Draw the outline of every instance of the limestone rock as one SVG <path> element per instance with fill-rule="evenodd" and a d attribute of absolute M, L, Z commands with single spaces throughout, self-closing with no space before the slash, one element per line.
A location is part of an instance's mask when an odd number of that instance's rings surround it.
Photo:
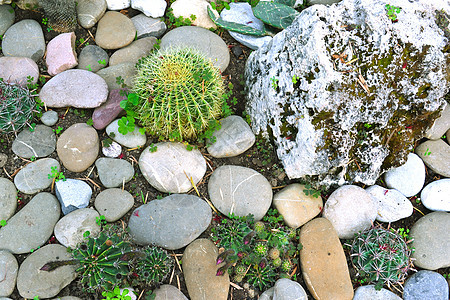
<path fill-rule="evenodd" d="M 190 18 L 191 15 L 197 16 L 196 17 L 192 24 L 193 25 L 208 29 L 210 28 L 215 29 L 218 27 L 213 23 L 208 14 L 207 8 L 209 7 L 217 17 L 218 15 L 216 10 L 212 8 L 208 1 L 204 0 L 177 0 L 172 3 L 171 7 L 173 11 L 174 16 L 177 18 L 181 16 L 185 18 Z"/>
<path fill-rule="evenodd" d="M 254 52 L 248 58 L 244 77 L 248 88 L 247 99 L 247 111 L 250 116 L 254 132 L 266 135 L 270 132 L 277 147 L 277 153 L 289 178 L 298 178 L 309 175 L 325 186 L 357 182 L 372 185 L 386 169 L 402 164 L 411 150 L 413 143 L 438 116 L 445 103 L 444 97 L 450 90 L 450 72 L 449 55 L 442 50 L 448 41 L 434 21 L 436 13 L 443 8 L 450 9 L 444 2 L 403 1 L 397 23 L 393 23 L 386 13 L 384 0 L 344 0 L 333 6 L 314 5 L 302 11 L 290 26 L 276 35 L 270 43 Z M 407 63 L 401 56 L 409 52 Z M 429 65 L 426 61 L 434 61 L 433 66 Z"/>

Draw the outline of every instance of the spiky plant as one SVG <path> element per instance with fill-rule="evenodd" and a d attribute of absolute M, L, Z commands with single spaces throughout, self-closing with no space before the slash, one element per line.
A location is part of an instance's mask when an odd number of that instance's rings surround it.
<path fill-rule="evenodd" d="M 248 271 L 245 277 L 248 283 L 252 285 L 262 291 L 270 287 L 274 284 L 277 279 L 278 275 L 270 264 L 263 262 L 252 266 Z"/>
<path fill-rule="evenodd" d="M 136 271 L 135 271 L 138 276 L 138 281 L 145 281 L 145 284 L 157 284 L 162 282 L 167 276 L 171 271 L 173 267 L 173 260 L 168 253 L 164 249 L 154 246 L 149 246 L 142 250 L 144 257 L 137 262 Z"/>
<path fill-rule="evenodd" d="M 358 272 L 358 276 L 365 278 L 370 283 L 376 283 L 376 286 L 380 288 L 385 284 L 389 285 L 404 281 L 407 272 L 411 266 L 411 261 L 410 259 L 411 251 L 402 237 L 396 233 L 392 232 L 380 227 L 375 227 L 359 233 L 355 238 L 351 246 L 351 257 L 353 265 Z"/>
<path fill-rule="evenodd" d="M 172 49 L 156 52 L 140 60 L 137 66 L 137 73 L 133 85 L 133 91 L 138 97 L 138 104 L 133 108 L 135 117 L 147 132 L 162 139 L 177 140 L 191 140 L 196 138 L 206 130 L 212 121 L 218 119 L 221 115 L 224 102 L 224 85 L 220 70 L 213 66 L 212 62 L 196 50 L 185 48 L 183 49 Z"/>
<path fill-rule="evenodd" d="M 24 88 L 15 83 L 7 82 L 0 78 L 0 133 L 4 132 L 5 133 L 13 132 L 16 134 L 26 125 L 30 126 L 30 122 L 33 116 L 33 111 L 36 104 L 34 97 L 30 92 L 28 88 Z"/>
<path fill-rule="evenodd" d="M 49 30 L 54 30 L 58 32 L 70 32 L 75 30 L 77 22 L 76 4 L 74 0 L 39 0 L 38 2 L 40 7 L 44 10 L 44 15 L 48 20 L 48 26 Z"/>

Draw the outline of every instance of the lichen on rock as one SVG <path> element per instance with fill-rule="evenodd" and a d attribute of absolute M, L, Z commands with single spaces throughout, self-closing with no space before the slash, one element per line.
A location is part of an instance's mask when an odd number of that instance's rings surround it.
<path fill-rule="evenodd" d="M 446 103 L 445 96 L 450 91 L 450 51 L 442 24 L 443 19 L 450 10 L 450 5 L 445 1 L 432 1 L 420 0 L 412 3 L 407 0 L 396 1 L 395 5 L 402 8 L 395 21 L 389 18 L 385 7 L 389 2 L 382 0 L 346 0 L 330 6 L 314 5 L 303 11 L 290 27 L 276 35 L 271 43 L 252 53 L 247 61 L 245 75 L 248 95 L 247 110 L 251 118 L 253 130 L 273 139 L 287 175 L 292 179 L 311 176 L 322 186 L 358 182 L 372 185 L 383 172 L 406 161 L 407 153 L 411 152 L 415 139 L 421 138 L 424 132 L 439 115 Z"/>

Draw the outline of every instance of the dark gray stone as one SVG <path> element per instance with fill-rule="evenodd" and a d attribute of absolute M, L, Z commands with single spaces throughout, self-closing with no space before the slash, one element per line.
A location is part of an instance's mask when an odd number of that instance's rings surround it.
<path fill-rule="evenodd" d="M 65 181 L 59 180 L 55 185 L 55 192 L 58 199 L 61 205 L 62 212 L 66 215 L 71 212 L 75 210 L 80 208 L 84 208 L 88 206 L 92 194 L 92 190 L 90 186 L 86 183 L 80 180 L 72 179 L 66 179 Z"/>
<path fill-rule="evenodd" d="M 47 156 L 54 152 L 56 145 L 56 135 L 50 127 L 43 125 L 37 125 L 33 131 L 26 129 L 20 132 L 17 136 L 12 145 L 12 151 L 17 155 L 24 158 L 29 158 L 33 157 L 38 158 Z"/>
<path fill-rule="evenodd" d="M 148 17 L 144 14 L 140 14 L 131 18 L 131 19 L 137 31 L 137 39 L 153 36 L 159 38 L 164 34 L 167 29 L 166 25 L 160 18 L 156 19 Z"/>
<path fill-rule="evenodd" d="M 5 33 L 2 40 L 2 51 L 5 56 L 24 57 L 30 58 L 36 62 L 44 56 L 46 46 L 42 29 L 40 25 L 36 20 L 26 19 L 16 23 L 10 27 Z"/>
<path fill-rule="evenodd" d="M 79 69 L 88 70 L 94 72 L 96 72 L 104 68 L 108 65 L 109 59 L 107 52 L 98 46 L 94 45 L 87 45 L 82 49 L 78 58 L 79 62 L 77 68 Z"/>
<path fill-rule="evenodd" d="M 446 279 L 440 274 L 436 272 L 423 270 L 414 274 L 405 282 L 403 296 L 404 300 L 449 300 L 449 287 Z"/>

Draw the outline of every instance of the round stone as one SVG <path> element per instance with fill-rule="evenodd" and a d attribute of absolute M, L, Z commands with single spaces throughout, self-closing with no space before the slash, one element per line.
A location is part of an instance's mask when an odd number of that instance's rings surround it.
<path fill-rule="evenodd" d="M 37 83 L 39 76 L 39 69 L 36 63 L 32 59 L 25 57 L 0 57 L 0 78 L 4 78 L 11 82 L 14 82 L 24 87 L 28 84 L 33 84 Z M 29 83 L 29 77 L 31 80 Z"/>
<path fill-rule="evenodd" d="M 74 172 L 82 172 L 84 171 L 95 162 L 99 151 L 99 141 L 97 131 L 90 126 L 84 123 L 78 123 L 71 126 L 61 134 L 57 142 L 57 151 L 59 159 L 68 170 Z"/>
<path fill-rule="evenodd" d="M 365 190 L 370 193 L 377 203 L 378 205 L 378 211 L 377 215 L 376 220 L 382 222 L 394 222 L 407 217 L 411 216 L 413 213 L 413 206 L 411 202 L 401 193 L 394 189 L 386 189 L 377 185 L 369 187 Z"/>
<path fill-rule="evenodd" d="M 15 288 L 16 280 L 18 269 L 18 263 L 15 257 L 10 252 L 6 251 L 0 250 L 0 300 L 2 296 L 8 296 L 12 294 Z"/>
<path fill-rule="evenodd" d="M 169 48 L 188 47 L 198 50 L 211 60 L 211 62 L 223 72 L 225 71 L 230 61 L 230 57 L 228 48 L 224 41 L 216 34 L 204 28 L 193 26 L 182 26 L 171 30 L 165 34 L 161 40 L 160 49 L 165 50 Z"/>
<path fill-rule="evenodd" d="M 239 216 L 245 216 L 252 214 L 255 220 L 259 220 L 263 218 L 272 203 L 272 187 L 265 177 L 252 169 L 239 166 L 226 165 L 218 167 L 211 176 L 208 183 L 208 191 L 211 200 L 214 205 L 219 211 L 227 216 L 231 214 Z"/>
<path fill-rule="evenodd" d="M 12 145 L 12 151 L 17 155 L 24 158 L 29 158 L 33 157 L 35 158 L 44 157 L 49 155 L 55 151 L 56 145 L 56 135 L 50 127 L 43 125 L 37 125 L 33 131 L 28 130 L 24 130 L 19 133 L 14 141 Z"/>
<path fill-rule="evenodd" d="M 0 177 L 0 220 L 8 220 L 14 213 L 16 209 L 17 205 L 17 191 L 15 185 L 9 180 L 5 178 Z"/>
<path fill-rule="evenodd" d="M 98 46 L 94 45 L 86 45 L 81 51 L 79 57 L 79 62 L 77 68 L 94 72 L 96 72 L 104 68 L 108 65 L 109 59 L 107 52 Z"/>
<path fill-rule="evenodd" d="M 134 199 L 132 195 L 128 192 L 124 190 L 117 188 L 110 188 L 112 189 L 107 189 L 99 193 L 96 198 L 94 203 L 95 207 L 99 214 L 104 216 L 107 222 L 112 222 L 116 221 L 126 214 L 134 205 Z"/>
<path fill-rule="evenodd" d="M 26 19 L 13 24 L 4 34 L 2 40 L 2 51 L 5 56 L 20 57 L 26 57 L 30 58 L 35 62 L 41 59 L 44 55 L 46 46 L 42 29 L 40 25 L 36 20 Z"/>
<path fill-rule="evenodd" d="M 128 161 L 120 159 L 106 158 L 98 158 L 95 163 L 101 183 L 107 188 L 110 188 L 122 186 L 126 183 L 131 180 L 134 174 L 134 169 Z"/>
<path fill-rule="evenodd" d="M 140 128 L 136 125 L 134 130 L 124 135 L 118 131 L 119 126 L 118 125 L 119 120 L 115 120 L 108 125 L 105 130 L 108 136 L 118 143 L 125 147 L 130 148 L 134 148 L 144 146 L 147 140 L 146 135 L 139 132 Z"/>
<path fill-rule="evenodd" d="M 371 195 L 363 189 L 354 185 L 347 185 L 339 188 L 332 193 L 327 201 L 326 201 L 323 212 L 323 217 L 329 220 L 332 224 L 340 239 L 348 239 L 353 238 L 355 234 L 366 229 L 370 228 L 377 215 L 377 204 Z"/>
<path fill-rule="evenodd" d="M 413 196 L 419 193 L 423 186 L 425 181 L 425 167 L 423 162 L 415 153 L 410 153 L 405 164 L 397 168 L 392 169 L 388 171 L 384 174 L 384 178 L 387 186 L 392 189 L 395 189 L 400 192 L 407 197 Z"/>
<path fill-rule="evenodd" d="M 62 72 L 49 80 L 42 88 L 39 94 L 39 98 L 49 107 L 66 107 L 70 106 L 78 108 L 94 108 L 99 106 L 107 100 L 108 94 L 108 87 L 105 81 L 98 75 L 88 71 L 75 69 Z"/>
<path fill-rule="evenodd" d="M 60 172 L 60 165 L 58 161 L 54 159 L 50 158 L 43 158 L 29 164 L 19 171 L 14 178 L 14 183 L 18 190 L 26 194 L 34 194 L 45 189 L 49 187 L 52 183 L 53 178 L 49 177 L 53 172 L 52 167 L 56 172 Z"/>
<path fill-rule="evenodd" d="M 133 211 L 128 224 L 130 233 L 135 243 L 143 245 L 154 244 L 170 250 L 180 249 L 190 243 L 200 235 L 209 225 L 211 221 L 212 215 L 211 209 L 205 201 L 196 196 L 183 194 L 174 194 L 159 200 L 153 200 L 146 204 L 142 205 Z"/>
<path fill-rule="evenodd" d="M 402 298 L 401 298 L 392 292 L 386 289 L 382 288 L 381 290 L 377 290 L 374 285 L 364 285 L 366 286 L 361 286 L 356 289 L 353 300 L 365 300 L 369 299 L 374 300 L 402 300 Z"/>
<path fill-rule="evenodd" d="M 146 37 L 148 38 L 143 38 L 135 41 L 126 47 L 125 47 L 114 52 L 110 59 L 109 64 L 111 66 L 123 63 L 131 63 L 136 64 L 140 58 L 148 55 L 153 48 L 157 41 L 156 37 Z"/>
<path fill-rule="evenodd" d="M 55 111 L 51 110 L 46 112 L 45 112 L 42 114 L 41 121 L 44 125 L 51 126 L 55 125 L 57 123 L 58 119 L 58 113 Z"/>
<path fill-rule="evenodd" d="M 449 300 L 449 286 L 447 281 L 440 273 L 424 270 L 422 270 L 414 274 L 405 282 L 403 296 L 403 300 L 421 300 L 425 299 L 430 300 Z"/>
<path fill-rule="evenodd" d="M 429 140 L 421 144 L 415 148 L 415 152 L 432 171 L 436 173 L 445 177 L 450 177 L 450 166 L 449 162 L 450 152 L 450 146 L 444 140 L 438 139 L 440 140 Z"/>
<path fill-rule="evenodd" d="M 130 44 L 134 39 L 136 32 L 135 28 L 132 21 L 126 16 L 118 12 L 112 11 L 107 11 L 103 16 L 98 23 L 95 39 L 97 45 L 104 49 L 116 49 L 124 47 Z"/>
<path fill-rule="evenodd" d="M 4 34 L 11 25 L 13 25 L 15 18 L 15 12 L 13 8 L 9 5 L 3 4 L 5 5 L 0 5 L 0 36 Z"/>
<path fill-rule="evenodd" d="M 424 206 L 430 210 L 435 211 L 450 211 L 450 179 L 446 178 L 448 179 L 443 179 L 432 182 L 426 186 L 424 188 L 421 193 L 421 200 Z"/>
<path fill-rule="evenodd" d="M 107 8 L 107 4 L 105 0 L 78 0 L 76 8 L 79 22 L 82 27 L 88 29 L 93 27 L 104 14 Z"/>
<path fill-rule="evenodd" d="M 153 187 L 162 192 L 167 193 L 187 193 L 193 186 L 193 182 L 196 186 L 203 177 L 206 171 L 206 162 L 199 150 L 195 149 L 188 151 L 185 145 L 180 143 L 168 142 L 154 144 L 156 151 L 150 151 L 151 147 L 144 149 L 139 159 L 139 166 L 142 173 L 145 178 Z"/>

